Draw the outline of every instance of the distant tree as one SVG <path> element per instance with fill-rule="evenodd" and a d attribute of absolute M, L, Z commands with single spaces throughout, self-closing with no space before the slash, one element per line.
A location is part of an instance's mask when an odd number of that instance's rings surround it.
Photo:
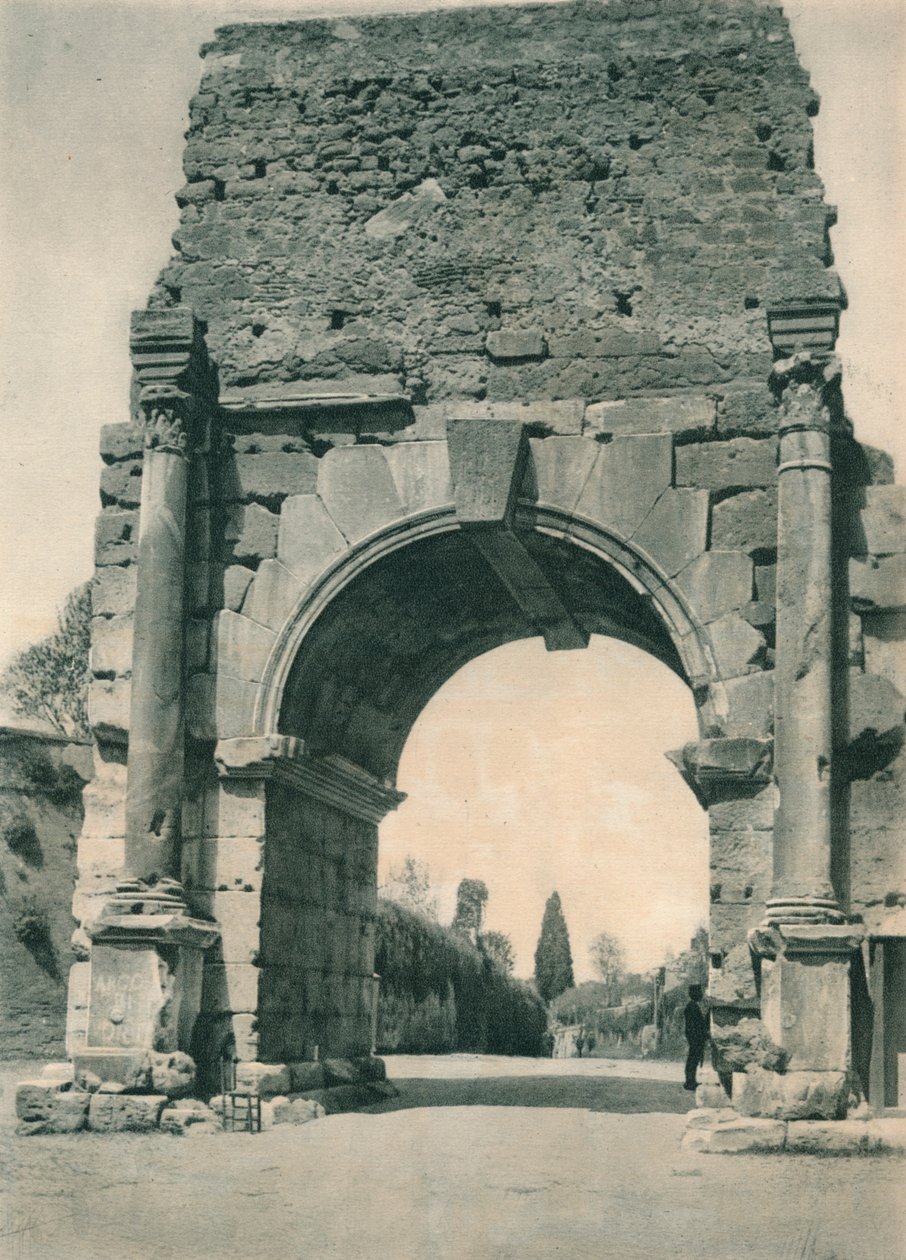
<path fill-rule="evenodd" d="M 54 633 L 19 652 L 12 660 L 0 678 L 0 690 L 9 697 L 13 711 L 18 715 L 47 722 L 65 736 L 85 737 L 89 734 L 87 708 L 91 607 L 90 585 L 85 583 L 70 593 L 58 618 L 58 628 Z"/>
<path fill-rule="evenodd" d="M 619 986 L 625 974 L 625 960 L 623 948 L 618 939 L 610 933 L 602 932 L 597 935 L 590 944 L 589 953 L 593 966 L 608 990 L 612 1004 L 616 1004 L 619 999 Z"/>
<path fill-rule="evenodd" d="M 674 965 L 679 981 L 685 985 L 696 983 L 707 986 L 709 954 L 709 938 L 707 926 L 700 925 L 691 939 L 688 949 L 681 952 L 676 959 Z"/>
<path fill-rule="evenodd" d="M 423 861 L 407 855 L 399 866 L 389 868 L 386 880 L 379 886 L 378 893 L 380 897 L 414 911 L 435 922 L 438 918 L 437 898 L 432 891 L 428 866 Z"/>
<path fill-rule="evenodd" d="M 567 927 L 558 893 L 554 891 L 548 899 L 545 907 L 538 941 L 535 952 L 535 969 L 534 976 L 537 989 L 543 1000 L 548 1003 L 574 985 L 573 967 Z"/>
<path fill-rule="evenodd" d="M 451 925 L 452 930 L 476 942 L 481 932 L 485 909 L 488 898 L 488 890 L 484 881 L 472 879 L 463 879 L 458 886 L 456 910 Z"/>
<path fill-rule="evenodd" d="M 507 934 L 497 931 L 488 931 L 480 934 L 477 942 L 480 949 L 494 964 L 507 974 L 512 974 L 515 962 L 515 955 L 511 939 Z"/>

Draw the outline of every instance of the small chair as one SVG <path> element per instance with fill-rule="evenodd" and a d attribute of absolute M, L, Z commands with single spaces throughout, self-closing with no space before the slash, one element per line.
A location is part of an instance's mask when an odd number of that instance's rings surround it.
<path fill-rule="evenodd" d="M 244 1131 L 251 1133 L 261 1132 L 262 1126 L 261 1098 L 259 1093 L 248 1090 L 236 1090 L 236 1066 L 239 1062 L 239 1058 L 223 1058 L 220 1063 L 222 1119 L 224 1129 L 231 1132 Z"/>

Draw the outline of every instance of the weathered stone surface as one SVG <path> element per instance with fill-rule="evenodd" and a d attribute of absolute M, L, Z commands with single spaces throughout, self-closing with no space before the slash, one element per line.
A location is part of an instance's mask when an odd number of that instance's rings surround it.
<path fill-rule="evenodd" d="M 850 755 L 868 757 L 878 754 L 882 745 L 889 751 L 888 760 L 899 751 L 906 735 L 906 701 L 891 682 L 874 674 L 855 674 L 850 680 Z"/>
<path fill-rule="evenodd" d="M 386 449 L 385 453 L 400 500 L 407 515 L 452 503 L 453 494 L 447 445 L 444 441 L 400 443 Z"/>
<path fill-rule="evenodd" d="M 322 457 L 317 483 L 318 494 L 336 526 L 351 544 L 404 516 L 403 509 L 383 448 L 373 445 L 335 448 Z"/>
<path fill-rule="evenodd" d="M 447 200 L 441 185 L 434 178 L 424 180 L 410 191 L 404 193 L 365 222 L 364 229 L 367 236 L 378 241 L 389 240 L 406 232 L 414 224 L 431 215 L 432 211 Z"/>
<path fill-rule="evenodd" d="M 183 842 L 182 881 L 190 887 L 212 891 L 257 891 L 261 888 L 263 869 L 263 842 L 259 836 L 239 837 L 224 836 L 214 839 L 200 837 Z"/>
<path fill-rule="evenodd" d="M 88 1117 L 88 1126 L 91 1131 L 103 1133 L 126 1132 L 147 1132 L 157 1129 L 162 1111 L 168 1101 L 166 1095 L 113 1094 L 97 1092 L 91 1096 Z"/>
<path fill-rule="evenodd" d="M 726 680 L 725 693 L 727 704 L 727 713 L 720 723 L 725 736 L 760 739 L 772 736 L 774 716 L 774 670 L 760 670 L 754 673 Z"/>
<path fill-rule="evenodd" d="M 131 614 L 106 617 L 92 617 L 89 665 L 91 672 L 95 677 L 109 678 L 131 674 L 132 665 L 133 633 L 133 619 Z"/>
<path fill-rule="evenodd" d="M 309 1090 L 322 1089 L 326 1083 L 326 1074 L 323 1064 L 306 1061 L 300 1061 L 289 1064 L 291 1079 L 291 1093 L 304 1093 Z"/>
<path fill-rule="evenodd" d="M 75 1133 L 87 1127 L 90 1094 L 74 1088 L 69 1080 L 42 1080 L 21 1082 L 17 1087 L 15 1104 L 17 1116 L 21 1122 L 16 1131 L 21 1135 L 35 1135 L 53 1133 Z"/>
<path fill-rule="evenodd" d="M 271 650 L 275 641 L 275 634 L 271 629 L 243 615 L 224 610 L 217 614 L 214 630 L 218 676 L 255 682 L 261 679 Z"/>
<path fill-rule="evenodd" d="M 257 837 L 263 839 L 265 830 L 265 806 L 264 787 L 261 782 L 228 779 L 218 783 L 206 796 L 204 812 L 204 836 L 214 839 L 229 837 Z"/>
<path fill-rule="evenodd" d="M 197 1137 L 221 1132 L 223 1127 L 221 1117 L 216 1110 L 197 1099 L 187 1098 L 166 1105 L 160 1113 L 159 1131 L 177 1136 L 186 1136 Z"/>
<path fill-rule="evenodd" d="M 753 565 L 750 557 L 743 552 L 711 550 L 701 555 L 677 574 L 676 583 L 687 595 L 697 617 L 704 622 L 712 621 L 727 613 L 738 610 L 751 599 L 753 584 Z"/>
<path fill-rule="evenodd" d="M 141 426 L 130 423 L 106 424 L 100 427 L 99 452 L 106 463 L 110 463 L 124 460 L 142 458 L 144 446 L 144 432 Z"/>
<path fill-rule="evenodd" d="M 635 397 L 619 401 L 594 403 L 588 406 L 585 413 L 585 430 L 589 433 L 614 434 L 636 434 L 673 433 L 714 429 L 716 410 L 714 399 L 703 395 L 677 395 L 663 398 Z"/>
<path fill-rule="evenodd" d="M 856 558 L 850 560 L 849 569 L 850 594 L 854 609 L 861 611 L 881 611 L 906 609 L 906 549 L 903 553 L 879 558 Z"/>
<path fill-rule="evenodd" d="M 687 1129 L 681 1143 L 684 1150 L 696 1152 L 721 1154 L 754 1151 L 778 1151 L 783 1149 L 786 1136 L 786 1125 L 781 1121 L 736 1116 L 732 1119 L 717 1119 L 712 1127 L 698 1126 Z"/>
<path fill-rule="evenodd" d="M 906 694 L 906 627 L 906 612 L 864 614 L 861 619 L 862 625 L 862 640 L 865 670 L 886 679 L 902 694 Z"/>
<path fill-rule="evenodd" d="M 138 507 L 141 500 L 142 472 L 142 460 L 131 460 L 105 466 L 102 470 L 100 483 L 101 501 L 104 506 L 115 504 L 121 507 L 130 508 Z"/>
<path fill-rule="evenodd" d="M 276 632 L 281 630 L 300 600 L 304 588 L 298 577 L 276 560 L 267 560 L 261 564 L 247 593 L 242 610 L 242 615 Z"/>
<path fill-rule="evenodd" d="M 760 382 L 755 386 L 729 390 L 720 398 L 717 408 L 717 429 L 722 433 L 770 434 L 777 432 L 777 409 L 776 402 L 766 382 Z"/>
<path fill-rule="evenodd" d="M 865 505 L 860 514 L 861 538 L 857 539 L 857 554 L 867 554 L 877 556 L 906 552 L 906 487 L 894 485 L 865 487 Z"/>
<path fill-rule="evenodd" d="M 512 513 L 528 455 L 528 444 L 524 429 L 520 423 L 485 419 L 461 419 L 452 417 L 447 421 L 448 448 L 454 499 L 457 516 L 464 525 L 486 525 L 505 522 Z"/>
<path fill-rule="evenodd" d="M 128 564 L 135 556 L 138 526 L 138 513 L 133 511 L 112 510 L 108 509 L 99 514 L 96 521 L 95 532 L 95 562 L 99 566 Z"/>
<path fill-rule="evenodd" d="M 97 570 L 91 585 L 92 611 L 95 617 L 103 617 L 131 613 L 134 607 L 136 587 L 137 566 L 132 565 L 124 566 L 106 565 Z"/>
<path fill-rule="evenodd" d="M 282 504 L 278 544 L 278 559 L 306 585 L 344 552 L 347 543 L 318 496 L 291 496 Z"/>
<path fill-rule="evenodd" d="M 668 435 L 618 437 L 601 449 L 576 506 L 577 512 L 626 537 L 632 537 L 660 499 L 665 498 L 665 504 L 653 525 L 645 534 L 645 539 L 663 541 L 662 527 L 669 529 L 670 503 L 667 492 L 672 480 L 672 438 Z M 681 507 L 678 501 L 672 504 L 674 509 Z M 687 491 L 681 501 L 685 505 Z"/>
<path fill-rule="evenodd" d="M 125 742 L 128 733 L 129 721 L 131 684 L 128 679 L 104 680 L 92 679 L 89 685 L 88 704 L 89 724 L 96 738 L 102 741 Z"/>
<path fill-rule="evenodd" d="M 189 1055 L 180 1051 L 172 1051 L 167 1053 L 152 1052 L 150 1068 L 150 1084 L 153 1092 L 166 1095 L 171 1098 L 183 1098 L 192 1092 L 195 1082 L 195 1063 Z"/>
<path fill-rule="evenodd" d="M 736 438 L 732 440 L 690 444 L 679 446 L 676 452 L 676 485 L 681 486 L 692 486 L 721 490 L 737 487 L 762 487 L 772 484 L 776 476 L 777 443 L 775 439 Z"/>
<path fill-rule="evenodd" d="M 274 500 L 291 495 L 312 493 L 316 487 L 319 461 L 311 453 L 294 451 L 281 451 L 233 456 L 225 462 L 222 474 L 223 496 L 226 501 Z"/>
<path fill-rule="evenodd" d="M 748 552 L 773 549 L 776 545 L 777 500 L 775 489 L 745 491 L 732 496 L 715 505 L 712 511 L 711 546 L 717 550 L 740 550 Z"/>
<path fill-rule="evenodd" d="M 254 570 L 240 565 L 231 565 L 224 571 L 223 586 L 223 607 L 233 611 L 241 611 L 242 604 L 249 586 L 254 576 Z"/>
<path fill-rule="evenodd" d="M 791 1120 L 787 1126 L 786 1150 L 792 1152 L 821 1154 L 868 1153 L 883 1149 L 885 1144 L 882 1133 L 877 1125 L 865 1120 L 848 1119 L 835 1121 L 805 1120 Z"/>
<path fill-rule="evenodd" d="M 226 515 L 224 527 L 224 537 L 228 547 L 229 558 L 238 564 L 254 564 L 272 557 L 276 554 L 278 528 L 280 517 L 257 503 L 231 506 Z"/>
<path fill-rule="evenodd" d="M 493 359 L 506 360 L 529 358 L 541 358 L 547 353 L 547 347 L 541 331 L 537 329 L 508 329 L 488 333 L 486 339 L 486 351 Z"/>
<path fill-rule="evenodd" d="M 753 790 L 748 790 L 738 796 L 727 799 L 718 799 L 712 802 L 709 809 L 709 822 L 712 832 L 721 830 L 734 831 L 748 830 L 759 831 L 771 831 L 773 824 L 775 800 L 773 786 L 757 787 Z M 763 743 L 755 746 L 765 747 Z"/>
<path fill-rule="evenodd" d="M 270 1064 L 258 1062 L 239 1062 L 236 1066 L 236 1089 L 253 1092 L 268 1097 L 290 1094 L 292 1087 L 290 1069 L 286 1064 Z"/>
<path fill-rule="evenodd" d="M 327 1114 L 325 1108 L 320 1102 L 303 1097 L 285 1097 L 273 1100 L 273 1123 L 298 1125 L 322 1118 Z"/>
<path fill-rule="evenodd" d="M 708 492 L 689 489 L 668 489 L 658 499 L 633 536 L 632 541 L 652 557 L 668 576 L 673 576 L 703 552 L 707 544 L 709 499 Z"/>
<path fill-rule="evenodd" d="M 712 1049 L 714 1053 L 714 1068 L 719 1073 L 744 1073 L 750 1064 L 773 1072 L 782 1071 L 786 1064 L 788 1056 L 784 1050 L 773 1042 L 761 1020 L 748 1018 L 740 1020 L 737 1024 L 723 1026 L 712 1024 Z"/>
<path fill-rule="evenodd" d="M 452 400 L 433 408 L 415 408 L 416 412 L 437 411 L 437 428 L 430 436 L 445 438 L 447 419 L 489 419 L 524 424 L 537 437 L 546 434 L 565 436 L 581 434 L 585 404 L 584 399 L 561 400 L 557 401 L 541 400 L 534 401 L 518 399 L 511 401 L 486 401 Z"/>
<path fill-rule="evenodd" d="M 743 1116 L 759 1116 L 770 1119 L 838 1119 L 844 1117 L 849 1090 L 845 1072 L 791 1071 L 781 1074 L 751 1064 L 744 1073 L 733 1073 L 733 1103 Z"/>
<path fill-rule="evenodd" d="M 755 591 L 758 601 L 771 605 L 776 604 L 776 565 L 755 565 Z"/>
<path fill-rule="evenodd" d="M 764 659 L 765 643 L 764 636 L 742 617 L 734 613 L 730 613 L 711 623 L 709 627 L 709 633 L 716 660 L 722 677 L 727 679 L 756 670 Z"/>
<path fill-rule="evenodd" d="M 566 437 L 551 437 L 546 439 L 530 438 L 531 468 L 525 478 L 523 493 L 527 492 L 530 483 L 538 502 L 557 507 L 568 512 L 573 511 L 599 453 L 598 443 L 589 440 Z"/>

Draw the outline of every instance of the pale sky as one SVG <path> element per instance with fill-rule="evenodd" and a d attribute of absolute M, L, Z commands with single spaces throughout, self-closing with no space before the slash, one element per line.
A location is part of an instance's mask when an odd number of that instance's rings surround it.
<path fill-rule="evenodd" d="M 0 195 L 0 333 L 5 351 L 0 387 L 4 488 L 0 510 L 0 661 L 49 630 L 68 591 L 91 574 L 93 523 L 98 507 L 98 429 L 128 417 L 128 312 L 141 305 L 169 253 L 188 104 L 201 72 L 197 49 L 225 21 L 438 7 L 417 1 L 211 4 L 209 0 L 172 0 L 154 5 L 138 0 L 7 0 L 0 10 L 2 141 Z M 485 878 L 491 890 L 489 925 L 511 932 L 527 973 L 545 897 L 555 886 L 561 892 L 581 977 L 590 936 L 604 928 L 625 936 L 632 966 L 655 964 L 667 942 L 680 949 L 707 911 L 704 816 L 661 754 L 695 735 L 691 698 L 662 666 L 621 645 L 597 640 L 588 652 L 546 655 L 539 644 L 515 645 L 473 663 L 448 683 L 419 720 L 404 756 L 399 784 L 413 797 L 384 829 L 384 860 L 410 852 L 426 858 L 443 888 L 447 915 L 459 877 Z M 906 469 L 906 409 L 904 196 L 906 11 L 900 0 L 790 0 L 785 6 L 802 59 L 823 102 L 816 128 L 816 164 L 841 218 L 831 237 L 850 303 L 839 344 L 848 409 L 860 439 L 889 449 Z"/>

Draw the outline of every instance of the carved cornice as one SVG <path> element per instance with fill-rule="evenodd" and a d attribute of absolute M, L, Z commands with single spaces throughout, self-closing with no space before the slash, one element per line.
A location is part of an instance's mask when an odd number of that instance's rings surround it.
<path fill-rule="evenodd" d="M 221 740 L 214 751 L 218 775 L 225 778 L 273 780 L 286 784 L 302 794 L 329 805 L 348 815 L 376 824 L 405 799 L 405 795 L 358 766 L 337 755 L 311 757 L 306 754 L 302 739 L 282 734 Z"/>
<path fill-rule="evenodd" d="M 748 938 L 750 946 L 755 954 L 768 959 L 793 956 L 827 957 L 835 955 L 845 959 L 861 946 L 866 934 L 861 925 L 838 923 L 779 923 L 774 925 L 764 925 L 751 931 Z"/>
<path fill-rule="evenodd" d="M 130 335 L 130 348 L 132 363 L 138 382 L 142 386 L 158 383 L 178 384 L 189 369 L 197 341 L 196 327 L 192 312 L 188 307 L 179 307 L 134 311 L 131 318 Z"/>
<path fill-rule="evenodd" d="M 767 309 L 768 332 L 774 350 L 779 356 L 788 357 L 803 351 L 818 353 L 833 352 L 839 330 L 841 303 L 839 299 L 789 301 L 770 305 Z"/>
<path fill-rule="evenodd" d="M 681 750 L 665 754 L 705 808 L 717 800 L 726 798 L 733 788 L 761 787 L 771 781 L 773 757 L 773 739 L 714 738 L 686 744 Z"/>

